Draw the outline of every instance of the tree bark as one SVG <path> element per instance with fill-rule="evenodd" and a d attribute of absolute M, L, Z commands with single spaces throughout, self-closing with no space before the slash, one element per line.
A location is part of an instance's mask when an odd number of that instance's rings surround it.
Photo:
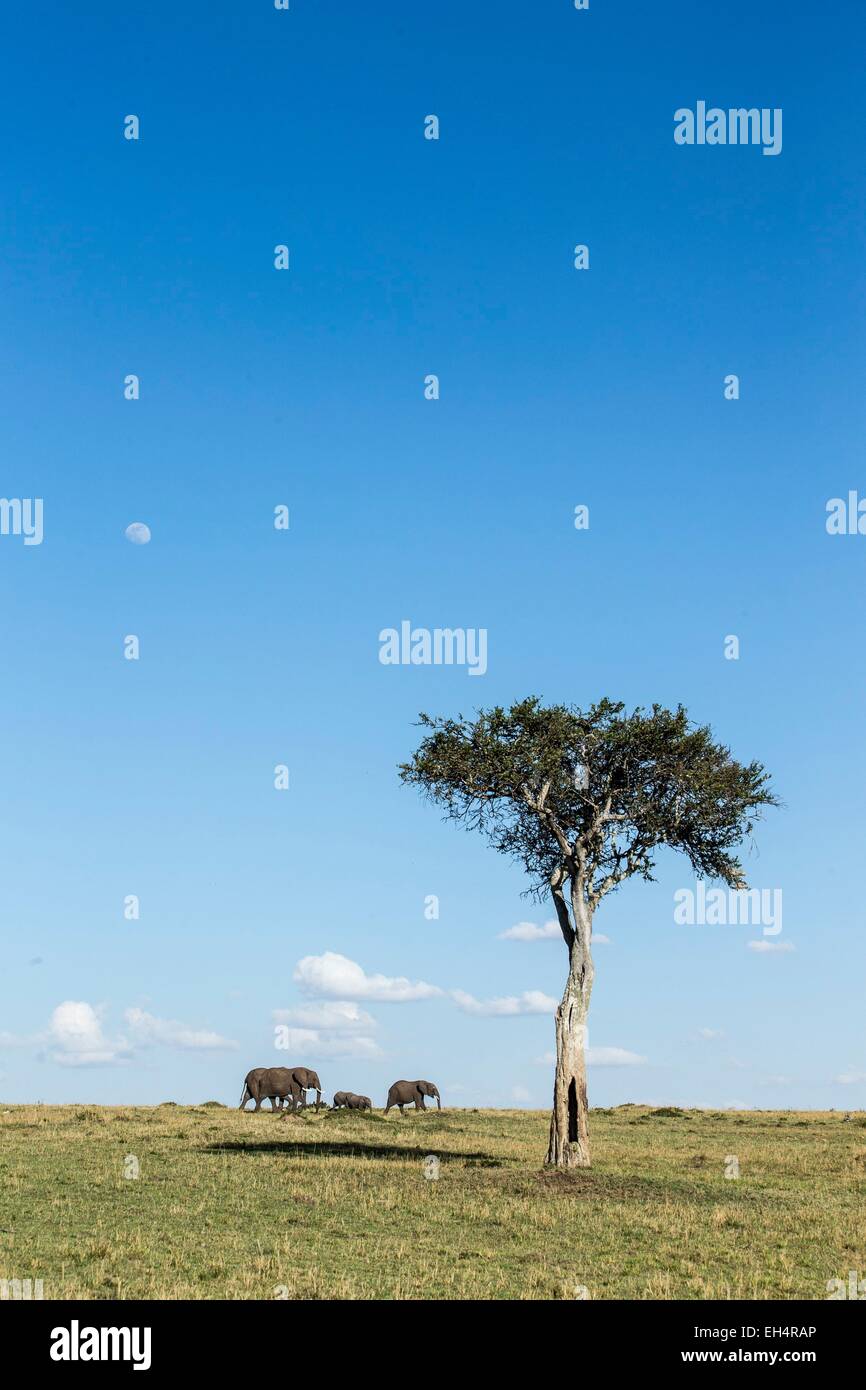
<path fill-rule="evenodd" d="M 569 972 L 563 996 L 555 1015 L 556 1037 L 556 1068 L 547 1165 L 566 1168 L 590 1166 L 585 1046 L 588 1014 L 594 971 L 590 950 L 591 918 L 582 902 L 576 901 L 578 894 L 572 893 L 575 926 L 573 938 L 569 946 Z"/>

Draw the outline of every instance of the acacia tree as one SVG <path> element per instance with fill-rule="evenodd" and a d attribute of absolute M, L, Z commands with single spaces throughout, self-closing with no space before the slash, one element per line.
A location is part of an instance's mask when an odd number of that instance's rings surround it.
<path fill-rule="evenodd" d="M 528 893 L 540 900 L 550 894 L 568 953 L 569 968 L 563 996 L 556 1012 L 556 1071 L 547 1163 L 563 1167 L 589 1166 L 585 1038 L 594 971 L 591 946 L 594 913 L 602 899 L 633 875 L 652 882 L 655 850 L 664 845 L 683 852 L 698 876 L 721 880 L 735 890 L 746 888 L 742 867 L 733 850 L 749 836 L 763 806 L 778 805 L 761 763 L 738 764 L 706 727 L 693 726 L 681 705 L 674 712 L 657 705 L 628 714 L 623 704 L 604 699 L 584 712 L 564 705 L 543 706 L 536 696 L 478 713 L 475 720 L 420 717 L 420 726 L 428 731 L 410 761 L 399 767 L 402 782 L 417 786 L 452 819 L 484 834 L 493 847 L 523 865 L 532 880 Z"/>

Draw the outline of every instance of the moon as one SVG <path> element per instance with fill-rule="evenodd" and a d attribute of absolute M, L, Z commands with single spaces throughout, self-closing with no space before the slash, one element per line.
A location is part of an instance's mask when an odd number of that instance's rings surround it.
<path fill-rule="evenodd" d="M 143 522 L 133 522 L 126 529 L 124 534 L 131 543 L 138 545 L 144 545 L 150 542 L 151 538 L 151 532 L 149 527 Z"/>

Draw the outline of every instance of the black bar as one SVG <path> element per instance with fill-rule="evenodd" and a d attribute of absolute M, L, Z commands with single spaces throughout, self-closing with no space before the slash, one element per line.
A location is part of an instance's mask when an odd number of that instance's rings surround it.
<path fill-rule="evenodd" d="M 857 1362 L 863 1348 L 864 1310 L 827 1301 L 645 1302 L 597 1301 L 542 1304 L 526 1302 L 481 1304 L 441 1303 L 429 1323 L 422 1308 L 397 1311 L 393 1303 L 344 1302 L 337 1307 L 311 1301 L 303 1305 L 279 1300 L 232 1302 L 6 1302 L 0 1303 L 0 1329 L 6 1354 L 14 1346 L 24 1368 L 55 1376 L 110 1374 L 162 1375 L 186 1371 L 223 1377 L 235 1370 L 248 1374 L 256 1362 L 297 1352 L 303 1361 L 342 1356 L 357 1331 L 359 1347 L 409 1351 L 428 1339 L 433 1367 L 447 1354 L 449 1329 L 454 1324 L 456 1338 L 467 1313 L 471 1316 L 473 1344 L 494 1362 L 501 1354 L 505 1367 L 515 1346 L 543 1357 L 546 1343 L 532 1340 L 550 1332 L 562 1338 L 566 1365 L 581 1342 L 593 1361 L 600 1357 L 608 1374 L 631 1369 L 665 1372 L 676 1366 L 702 1374 L 705 1366 L 762 1366 L 769 1371 L 798 1365 L 825 1375 Z M 108 1359 L 86 1359 L 93 1347 Z M 399 1328 L 412 1330 L 404 1344 Z M 128 1359 L 110 1359 L 115 1348 Z M 479 1323 L 491 1325 L 490 1341 Z M 363 1364 L 350 1355 L 345 1366 Z M 61 1352 L 79 1359 L 55 1359 Z"/>

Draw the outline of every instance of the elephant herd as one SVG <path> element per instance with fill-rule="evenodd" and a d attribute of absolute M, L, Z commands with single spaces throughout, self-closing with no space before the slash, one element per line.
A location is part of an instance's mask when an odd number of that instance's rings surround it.
<path fill-rule="evenodd" d="M 251 1098 L 255 1103 L 255 1110 L 259 1111 L 263 1100 L 270 1099 L 272 1109 L 296 1110 L 306 1108 L 308 1091 L 316 1091 L 315 1107 L 317 1111 L 322 1103 L 322 1088 L 317 1072 L 304 1067 L 285 1067 L 263 1068 L 252 1069 L 246 1076 L 239 1108 L 243 1110 Z M 405 1105 L 414 1104 L 416 1109 L 425 1110 L 424 1096 L 434 1098 L 441 1111 L 441 1099 L 435 1083 L 423 1080 L 409 1081 L 401 1080 L 394 1083 L 389 1089 L 384 1113 L 396 1106 L 403 1116 Z M 333 1108 L 372 1109 L 371 1098 L 344 1091 L 337 1091 L 333 1098 Z"/>

